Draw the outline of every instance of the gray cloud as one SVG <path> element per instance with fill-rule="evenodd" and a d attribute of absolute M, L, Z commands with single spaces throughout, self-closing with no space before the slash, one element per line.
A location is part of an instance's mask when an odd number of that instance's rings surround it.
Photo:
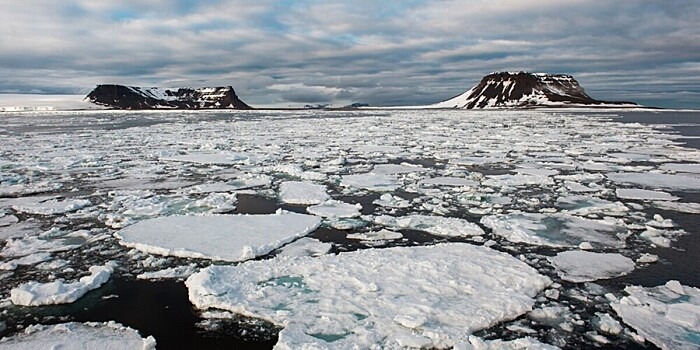
<path fill-rule="evenodd" d="M 523 70 L 573 74 L 594 98 L 630 100 L 652 105 L 699 108 L 700 85 L 700 11 L 693 0 L 666 2 L 639 0 L 619 2 L 581 0 L 524 2 L 515 0 L 435 1 L 324 1 L 306 0 L 293 2 L 228 0 L 186 1 L 135 1 L 108 2 L 85 0 L 33 0 L 5 4 L 0 16 L 0 77 L 0 92 L 85 93 L 96 84 L 112 82 L 135 85 L 233 85 L 243 100 L 254 105 L 275 105 L 364 102 L 376 105 L 414 105 L 441 101 L 472 87 L 483 75 L 496 70 Z"/>

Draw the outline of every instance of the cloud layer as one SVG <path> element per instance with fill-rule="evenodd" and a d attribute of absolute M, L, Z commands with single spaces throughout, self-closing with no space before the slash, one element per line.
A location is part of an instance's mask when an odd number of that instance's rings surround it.
<path fill-rule="evenodd" d="M 529 2 L 514 0 L 409 0 L 399 1 L 244 0 L 163 1 L 28 0 L 8 2 L 0 13 L 0 92 L 86 93 L 99 82 L 151 86 L 176 86 L 233 85 L 241 99 L 255 106 L 297 106 L 309 103 L 330 103 L 337 105 L 361 101 L 374 105 L 410 105 L 432 103 L 452 97 L 471 87 L 486 73 L 508 69 L 573 74 L 594 98 L 631 100 L 650 105 L 700 108 L 700 9 L 695 0 L 654 1 L 552 0 Z"/>

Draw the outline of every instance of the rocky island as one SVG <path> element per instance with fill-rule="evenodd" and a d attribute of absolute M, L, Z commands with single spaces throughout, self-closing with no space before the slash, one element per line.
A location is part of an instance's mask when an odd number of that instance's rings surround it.
<path fill-rule="evenodd" d="M 92 103 L 110 108 L 138 110 L 151 109 L 253 109 L 248 105 L 240 100 L 231 86 L 223 87 L 177 88 L 159 88 L 155 87 L 149 88 L 109 84 L 98 85 L 98 86 L 86 96 L 85 100 Z"/>
<path fill-rule="evenodd" d="M 604 101 L 591 98 L 571 75 L 521 72 L 495 72 L 483 77 L 478 84 L 467 91 L 451 99 L 429 106 L 433 108 L 458 108 L 471 109 L 504 108 L 560 107 L 641 107 L 634 102 Z"/>

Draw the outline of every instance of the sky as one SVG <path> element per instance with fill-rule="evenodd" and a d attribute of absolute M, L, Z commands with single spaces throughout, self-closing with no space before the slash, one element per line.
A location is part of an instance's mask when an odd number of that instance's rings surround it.
<path fill-rule="evenodd" d="M 330 104 L 338 107 L 355 101 L 376 106 L 418 105 L 440 102 L 468 90 L 486 74 L 496 71 L 522 71 L 572 74 L 594 99 L 632 101 L 651 106 L 700 109 L 700 8 L 696 0 L 468 0 L 402 0 L 367 1 L 309 0 L 254 1 L 234 0 L 109 0 L 4 0 L 0 14 L 0 93 L 87 94 L 95 85 L 105 83 L 166 87 L 233 86 L 240 99 L 253 106 L 299 107 L 308 104 Z"/>

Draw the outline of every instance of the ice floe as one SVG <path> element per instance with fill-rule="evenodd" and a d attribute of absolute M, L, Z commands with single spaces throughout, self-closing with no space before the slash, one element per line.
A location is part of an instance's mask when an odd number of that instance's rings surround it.
<path fill-rule="evenodd" d="M 279 213 L 268 215 L 225 215 L 203 216 L 180 216 L 162 217 L 146 220 L 127 227 L 116 233 L 120 244 L 153 254 L 231 261 L 240 261 L 254 258 L 267 253 L 295 239 L 311 232 L 319 226 L 321 218 L 315 216 L 277 211 Z"/>
<path fill-rule="evenodd" d="M 162 270 L 151 272 L 145 272 L 135 276 L 139 279 L 185 279 L 198 271 L 200 269 L 194 264 L 188 264 L 190 265 L 179 266 Z"/>
<path fill-rule="evenodd" d="M 577 283 L 593 281 L 601 279 L 608 279 L 625 275 L 634 270 L 635 266 L 634 261 L 622 255 L 614 253 L 599 253 L 584 251 L 566 251 L 557 254 L 556 256 L 549 258 L 550 261 L 555 268 L 558 275 L 564 280 Z"/>
<path fill-rule="evenodd" d="M 420 182 L 423 185 L 448 186 L 459 187 L 463 186 L 474 187 L 480 185 L 477 181 L 465 178 L 453 177 L 435 177 L 433 178 L 425 179 Z"/>
<path fill-rule="evenodd" d="M 285 203 L 292 204 L 312 205 L 321 203 L 331 198 L 330 197 L 327 192 L 326 186 L 307 182 L 289 181 L 280 184 L 279 193 L 280 200 Z"/>
<path fill-rule="evenodd" d="M 82 277 L 77 281 L 68 283 L 59 280 L 47 283 L 29 282 L 23 284 L 11 290 L 10 299 L 14 305 L 33 306 L 72 303 L 88 292 L 99 287 L 103 284 L 108 281 L 113 271 L 114 266 L 111 262 L 103 266 L 93 266 L 89 268 L 90 275 Z"/>
<path fill-rule="evenodd" d="M 366 173 L 362 174 L 342 175 L 341 185 L 349 187 L 364 189 L 382 192 L 388 192 L 396 190 L 401 185 L 395 175 L 378 174 L 370 173 Z"/>
<path fill-rule="evenodd" d="M 85 207 L 91 205 L 90 200 L 85 199 L 61 200 L 54 198 L 41 200 L 34 202 L 30 196 L 25 203 L 19 204 L 15 204 L 11 207 L 18 212 L 41 215 L 52 215 L 68 213 Z"/>
<path fill-rule="evenodd" d="M 33 265 L 50 260 L 51 258 L 51 254 L 46 252 L 39 252 L 8 261 L 4 263 L 0 263 L 0 270 L 13 270 L 20 266 Z"/>
<path fill-rule="evenodd" d="M 618 183 L 633 184 L 653 188 L 676 190 L 690 190 L 695 191 L 700 190 L 700 179 L 695 177 L 672 174 L 655 173 L 649 172 L 644 173 L 628 172 L 622 172 L 618 173 L 611 173 L 606 175 L 610 180 Z"/>
<path fill-rule="evenodd" d="M 700 348 L 700 289 L 681 285 L 678 281 L 669 281 L 665 285 L 648 288 L 637 286 L 630 286 L 625 288 L 626 296 L 611 304 L 614 311 L 621 317 L 624 322 L 632 327 L 647 340 L 664 350 L 695 349 Z"/>
<path fill-rule="evenodd" d="M 395 217 L 387 215 L 382 215 L 371 218 L 376 223 L 390 228 L 401 229 L 411 229 L 426 232 L 437 236 L 454 237 L 459 237 L 483 235 L 484 231 L 476 224 L 460 218 L 422 215 L 411 215 L 403 217 Z"/>
<path fill-rule="evenodd" d="M 111 321 L 104 323 L 95 323 L 91 322 L 85 323 L 65 323 L 53 325 L 34 325 L 27 327 L 23 333 L 0 340 L 0 348 L 8 350 L 60 349 L 65 350 L 100 349 L 107 350 L 127 349 L 156 350 L 156 340 L 151 336 L 144 339 L 139 335 L 138 331 Z"/>
<path fill-rule="evenodd" d="M 628 231 L 615 220 L 594 220 L 563 214 L 514 213 L 485 216 L 481 220 L 482 224 L 492 229 L 494 234 L 501 236 L 514 243 L 526 243 L 536 245 L 543 245 L 555 247 L 575 247 L 585 242 L 604 247 L 621 247 L 625 245 L 624 241 L 617 237 L 617 234 Z"/>
<path fill-rule="evenodd" d="M 680 199 L 668 193 L 660 191 L 647 190 L 641 189 L 631 189 L 617 188 L 616 193 L 617 197 L 623 199 L 641 200 L 648 201 L 675 201 Z"/>
<path fill-rule="evenodd" d="M 326 218 L 347 218 L 358 217 L 362 208 L 361 204 L 351 204 L 335 200 L 329 200 L 324 202 L 307 208 L 308 213 Z"/>
<path fill-rule="evenodd" d="M 397 196 L 387 193 L 380 195 L 380 197 L 376 200 L 372 203 L 383 207 L 394 208 L 407 208 L 411 206 L 411 202 L 401 197 Z"/>
<path fill-rule="evenodd" d="M 404 237 L 402 233 L 383 229 L 378 231 L 373 231 L 358 233 L 348 234 L 346 238 L 351 239 L 365 241 L 386 241 L 400 239 Z"/>
<path fill-rule="evenodd" d="M 678 212 L 693 214 L 700 214 L 700 203 L 675 202 L 663 201 L 656 201 L 652 203 L 656 207 L 663 210 L 677 211 Z"/>
<path fill-rule="evenodd" d="M 331 250 L 333 245 L 330 243 L 325 243 L 313 238 L 307 237 L 303 237 L 293 242 L 288 244 L 281 248 L 281 252 L 276 255 L 281 256 L 294 256 L 298 257 L 305 256 L 320 256 L 326 254 Z"/>
<path fill-rule="evenodd" d="M 457 243 L 424 247 L 403 247 L 365 250 L 313 258 L 278 258 L 262 261 L 251 261 L 235 266 L 211 266 L 190 277 L 186 282 L 191 302 L 199 309 L 221 309 L 267 320 L 285 328 L 280 332 L 277 349 L 378 347 L 385 348 L 414 347 L 449 347 L 463 342 L 473 332 L 516 317 L 530 310 L 534 302 L 533 297 L 551 281 L 511 256 L 483 247 Z"/>

